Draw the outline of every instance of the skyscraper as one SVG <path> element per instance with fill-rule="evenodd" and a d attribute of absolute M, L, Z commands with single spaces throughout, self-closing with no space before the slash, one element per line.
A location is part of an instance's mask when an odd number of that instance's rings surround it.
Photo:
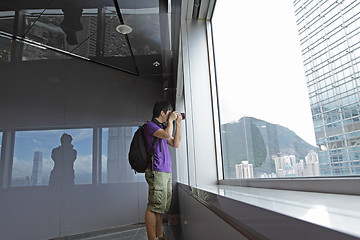
<path fill-rule="evenodd" d="M 33 166 L 31 180 L 31 184 L 32 186 L 36 186 L 41 184 L 42 170 L 42 152 L 38 151 L 35 151 L 34 154 Z"/>
<path fill-rule="evenodd" d="M 360 73 L 360 20 L 360 2 L 355 0 L 295 0 L 294 4 L 304 65 L 317 145 L 320 169 L 320 176 L 350 175 L 360 174 L 360 89 Z"/>
<path fill-rule="evenodd" d="M 109 128 L 108 137 L 108 148 L 107 171 L 107 183 L 116 183 L 131 182 L 135 179 L 134 175 L 134 171 L 132 170 L 128 161 L 128 151 L 130 147 L 131 140 L 134 132 L 132 127 L 115 127 L 113 128 Z"/>

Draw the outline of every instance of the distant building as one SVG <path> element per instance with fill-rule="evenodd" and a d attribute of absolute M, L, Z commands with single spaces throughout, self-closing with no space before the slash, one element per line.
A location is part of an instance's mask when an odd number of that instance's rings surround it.
<path fill-rule="evenodd" d="M 309 96 L 319 157 L 319 175 L 326 176 L 335 176 L 360 174 L 360 88 L 359 75 L 360 71 L 358 59 L 360 55 L 359 40 L 360 25 L 358 19 L 359 7 L 357 1 L 335 1 L 325 0 L 323 1 L 293 1 L 295 8 L 296 20 L 300 37 L 300 41 Z M 317 175 L 317 163 L 310 163 L 315 175 Z"/>
<path fill-rule="evenodd" d="M 305 163 L 303 159 L 301 159 L 297 164 L 296 162 L 297 167 L 296 168 L 296 174 L 298 177 L 302 177 L 306 176 L 306 168 Z"/>
<path fill-rule="evenodd" d="M 254 175 L 253 164 L 249 164 L 249 162 L 247 161 L 242 161 L 242 163 L 240 164 L 235 165 L 236 174 L 236 178 L 254 178 Z"/>
<path fill-rule="evenodd" d="M 41 185 L 42 171 L 42 152 L 38 151 L 35 151 L 34 154 L 33 166 L 31 180 L 31 185 L 34 186 Z"/>
<path fill-rule="evenodd" d="M 306 169 L 305 176 L 320 176 L 320 168 L 319 164 L 318 155 L 316 152 L 312 151 L 311 150 L 305 158 L 306 165 Z"/>
<path fill-rule="evenodd" d="M 296 162 L 296 158 L 294 155 L 290 155 L 278 154 L 280 155 L 275 155 L 271 158 L 275 161 L 275 167 L 277 176 L 281 178 L 282 177 L 292 177 L 296 176 L 296 169 L 297 167 Z"/>

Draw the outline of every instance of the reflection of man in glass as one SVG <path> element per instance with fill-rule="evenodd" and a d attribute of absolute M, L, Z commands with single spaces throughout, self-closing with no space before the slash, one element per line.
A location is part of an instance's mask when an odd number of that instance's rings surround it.
<path fill-rule="evenodd" d="M 63 183 L 65 185 L 74 185 L 74 181 L 75 175 L 73 166 L 77 156 L 77 151 L 73 147 L 71 143 L 73 139 L 69 134 L 64 133 L 60 139 L 62 145 L 52 150 L 51 158 L 53 159 L 54 163 L 54 167 L 50 175 L 49 186 L 60 186 L 60 183 Z"/>
<path fill-rule="evenodd" d="M 69 0 L 62 0 L 62 10 L 64 13 L 64 19 L 61 24 L 62 29 L 66 35 L 66 41 L 71 45 L 77 45 L 78 43 L 77 36 L 76 32 L 83 30 L 83 27 L 80 20 L 82 15 L 83 10 L 82 7 L 82 1 L 76 0 L 77 1 Z"/>

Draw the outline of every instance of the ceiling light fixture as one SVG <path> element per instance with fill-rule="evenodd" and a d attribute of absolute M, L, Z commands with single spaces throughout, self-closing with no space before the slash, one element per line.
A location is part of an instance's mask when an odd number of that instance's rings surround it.
<path fill-rule="evenodd" d="M 157 67 L 161 65 L 160 64 L 158 61 L 155 61 L 153 64 L 153 66 Z"/>
<path fill-rule="evenodd" d="M 118 32 L 125 35 L 126 34 L 128 34 L 132 32 L 132 28 L 130 26 L 123 24 L 121 24 L 117 26 L 116 29 Z"/>
<path fill-rule="evenodd" d="M 56 84 L 60 82 L 60 80 L 58 78 L 54 77 L 50 77 L 47 79 L 49 83 L 50 82 L 52 84 Z"/>

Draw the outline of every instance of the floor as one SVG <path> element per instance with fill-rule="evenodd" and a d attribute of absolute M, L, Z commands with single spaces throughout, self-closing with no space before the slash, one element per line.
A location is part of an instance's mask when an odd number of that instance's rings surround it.
<path fill-rule="evenodd" d="M 147 240 L 147 237 L 146 228 L 143 224 L 143 226 L 137 226 L 136 228 L 132 229 L 127 229 L 116 232 L 104 234 L 97 236 L 95 236 L 83 238 L 80 240 Z"/>
<path fill-rule="evenodd" d="M 53 239 L 51 240 L 147 240 L 147 236 L 145 224 L 141 223 L 142 224 L 138 224 L 123 226 L 111 229 L 108 229 L 100 231 L 75 235 L 64 237 Z M 178 225 L 173 226 L 169 227 L 167 223 L 164 223 L 163 228 L 164 226 L 164 231 L 169 240 L 182 240 L 180 229 Z"/>

